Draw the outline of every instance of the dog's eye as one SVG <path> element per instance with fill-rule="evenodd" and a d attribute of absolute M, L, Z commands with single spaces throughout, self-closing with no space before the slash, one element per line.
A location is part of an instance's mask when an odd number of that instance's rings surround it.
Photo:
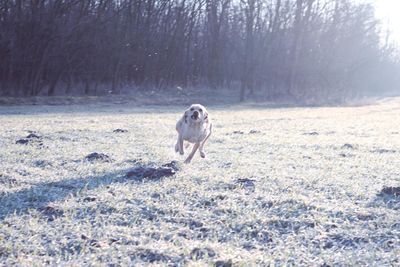
<path fill-rule="evenodd" d="M 199 112 L 202 112 L 202 109 L 199 109 Z"/>
<path fill-rule="evenodd" d="M 195 109 L 193 108 L 189 109 L 192 111 Z"/>

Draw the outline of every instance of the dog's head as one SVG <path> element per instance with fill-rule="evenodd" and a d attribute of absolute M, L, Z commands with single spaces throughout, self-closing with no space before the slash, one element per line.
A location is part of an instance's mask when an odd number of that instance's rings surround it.
<path fill-rule="evenodd" d="M 186 110 L 184 115 L 185 119 L 185 122 L 191 121 L 197 123 L 199 123 L 207 121 L 208 117 L 208 113 L 205 107 L 199 104 L 193 104 Z"/>

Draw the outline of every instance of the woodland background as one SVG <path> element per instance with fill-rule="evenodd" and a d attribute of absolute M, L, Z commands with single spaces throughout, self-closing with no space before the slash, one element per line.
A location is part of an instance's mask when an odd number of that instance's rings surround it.
<path fill-rule="evenodd" d="M 230 89 L 239 91 L 238 99 L 242 100 L 260 94 L 269 99 L 333 98 L 399 92 L 400 63 L 397 50 L 375 16 L 373 6 L 347 0 L 129 0 L 0 0 L 0 96 L 72 95 L 96 95 L 144 90 L 165 90 L 171 88 Z"/>

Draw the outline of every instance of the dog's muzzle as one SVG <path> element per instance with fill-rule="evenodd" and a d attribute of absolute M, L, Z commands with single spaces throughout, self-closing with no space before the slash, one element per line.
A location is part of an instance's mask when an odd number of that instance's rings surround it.
<path fill-rule="evenodd" d="M 199 118 L 199 114 L 198 111 L 194 111 L 191 117 L 193 120 L 197 120 Z"/>

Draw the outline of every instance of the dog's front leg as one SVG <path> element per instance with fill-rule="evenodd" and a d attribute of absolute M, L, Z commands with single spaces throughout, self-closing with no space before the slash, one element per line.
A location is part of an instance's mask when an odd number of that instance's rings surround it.
<path fill-rule="evenodd" d="M 201 144 L 197 143 L 193 146 L 193 148 L 191 152 L 184 162 L 185 163 L 187 164 L 190 163 L 193 157 L 200 145 Z"/>
<path fill-rule="evenodd" d="M 199 149 L 200 155 L 203 159 L 204 157 L 205 159 L 206 155 L 204 151 L 204 146 L 208 138 L 208 135 L 207 138 L 200 144 Z"/>
<path fill-rule="evenodd" d="M 205 141 L 203 141 L 203 142 L 200 146 L 199 150 L 201 158 L 205 158 L 206 156 L 205 152 L 204 151 L 204 145 Z"/>
<path fill-rule="evenodd" d="M 181 135 L 179 135 L 177 141 L 176 145 L 175 146 L 175 151 L 180 153 L 182 155 L 184 154 L 183 139 Z"/>
<path fill-rule="evenodd" d="M 179 136 L 178 143 L 179 141 L 179 153 L 182 155 L 184 155 L 184 150 L 183 141 L 184 141 L 182 136 Z"/>
<path fill-rule="evenodd" d="M 212 126 L 210 126 L 210 131 L 208 135 L 206 137 L 201 143 L 199 148 L 200 156 L 203 158 L 205 158 L 206 155 L 204 151 L 204 146 L 210 136 L 212 132 Z"/>

